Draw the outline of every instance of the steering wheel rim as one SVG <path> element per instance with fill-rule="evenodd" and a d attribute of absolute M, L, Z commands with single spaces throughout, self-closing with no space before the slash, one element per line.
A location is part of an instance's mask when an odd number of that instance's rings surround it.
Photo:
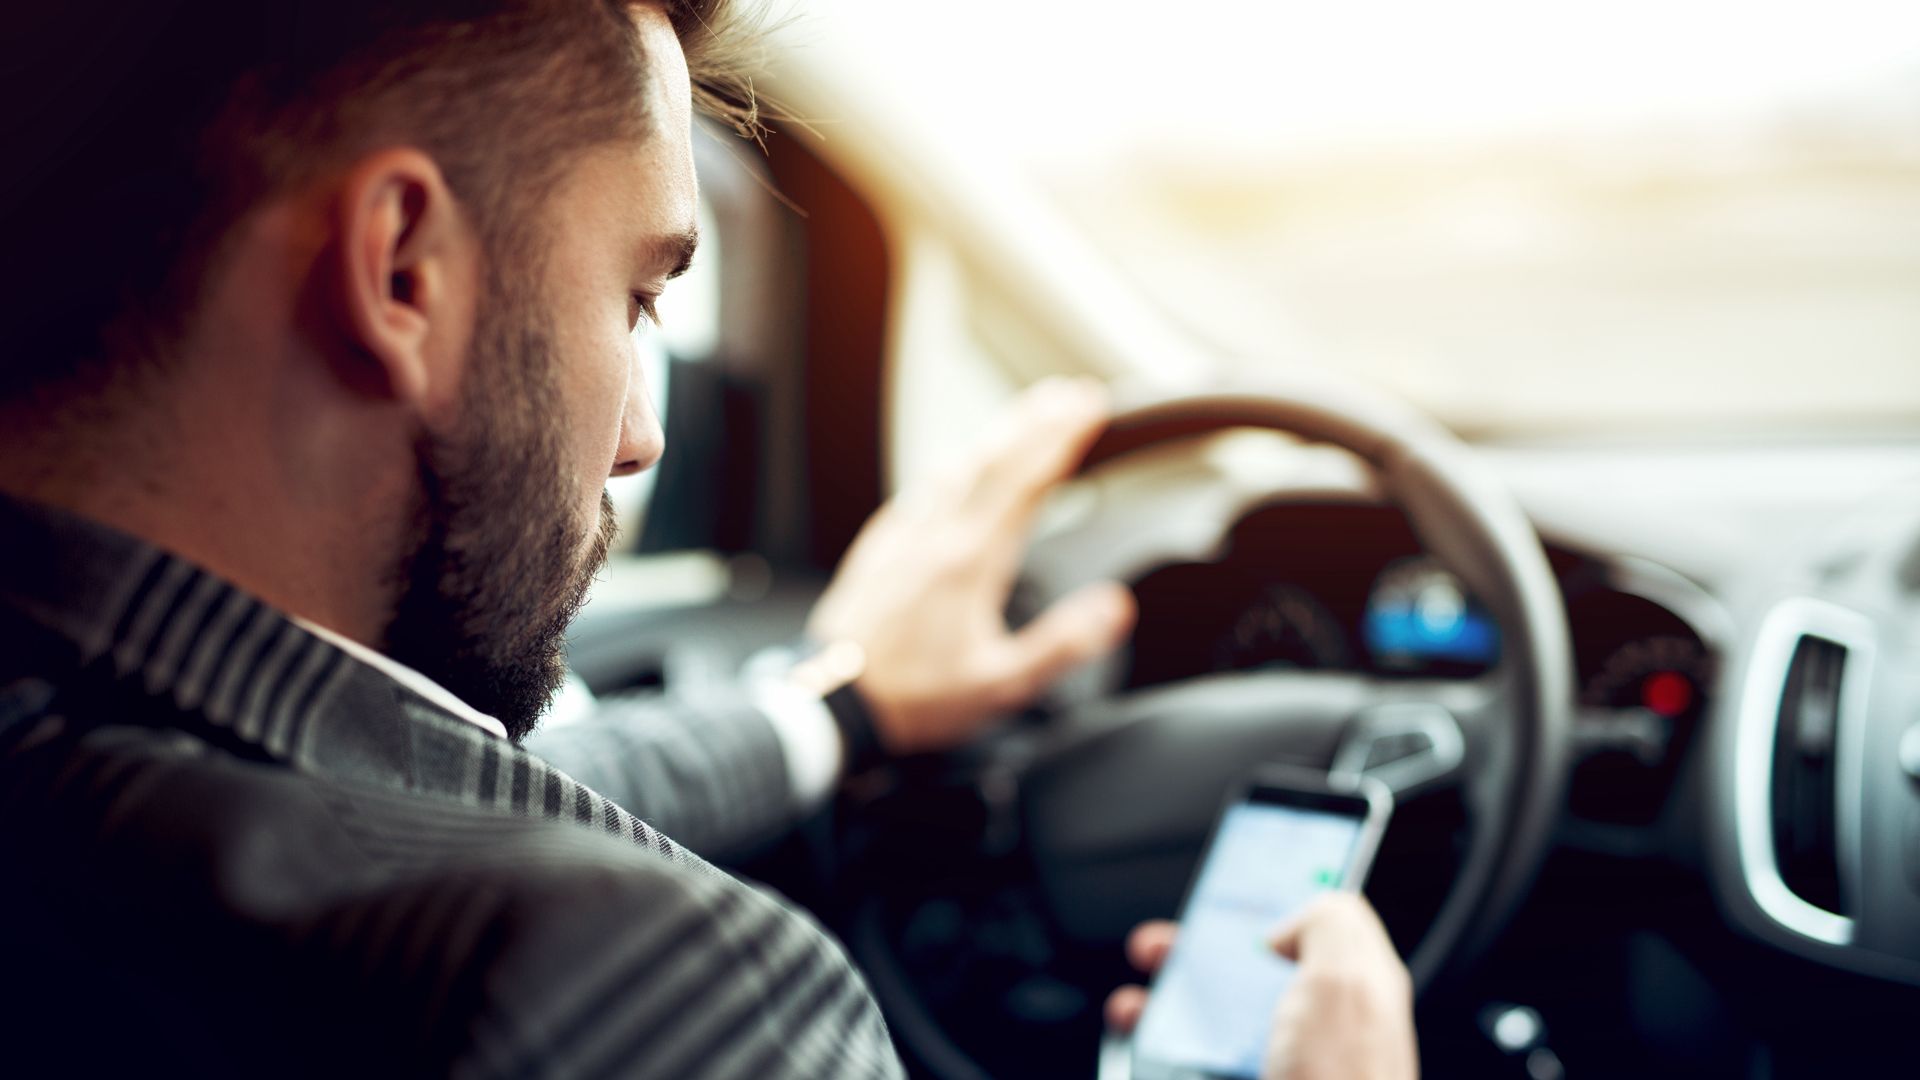
<path fill-rule="evenodd" d="M 1387 500 L 1401 507 L 1425 548 L 1462 579 L 1502 629 L 1502 655 L 1495 673 L 1499 689 L 1469 733 L 1462 783 L 1468 794 L 1469 838 L 1452 886 L 1422 939 L 1406 958 L 1416 986 L 1423 991 L 1482 952 L 1524 897 L 1547 851 L 1564 796 L 1571 741 L 1574 676 L 1570 636 L 1560 592 L 1537 535 L 1517 504 L 1458 438 L 1419 414 L 1345 385 L 1302 382 L 1245 383 L 1193 395 L 1151 398 L 1121 409 L 1081 466 L 1084 474 L 1141 449 L 1213 431 L 1241 428 L 1271 429 L 1347 451 L 1371 467 Z"/>

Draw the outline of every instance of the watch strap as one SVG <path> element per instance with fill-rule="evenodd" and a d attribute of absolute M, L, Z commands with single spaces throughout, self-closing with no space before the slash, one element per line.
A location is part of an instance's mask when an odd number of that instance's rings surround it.
<path fill-rule="evenodd" d="M 849 682 L 827 693 L 822 700 L 842 738 L 845 757 L 845 774 L 851 776 L 866 772 L 884 763 L 888 757 L 880 741 L 872 711 L 855 683 Z"/>

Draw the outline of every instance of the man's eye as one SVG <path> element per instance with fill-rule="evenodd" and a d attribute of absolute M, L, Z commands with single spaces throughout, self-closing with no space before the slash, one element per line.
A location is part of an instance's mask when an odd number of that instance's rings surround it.
<path fill-rule="evenodd" d="M 642 318 L 649 324 L 658 325 L 658 316 L 655 306 L 656 297 L 646 294 L 634 293 L 630 295 L 629 312 L 629 322 L 630 330 L 637 329 Z"/>

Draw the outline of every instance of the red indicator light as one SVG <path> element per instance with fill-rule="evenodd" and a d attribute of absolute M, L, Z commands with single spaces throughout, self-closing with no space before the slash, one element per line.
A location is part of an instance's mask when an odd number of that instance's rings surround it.
<path fill-rule="evenodd" d="M 1670 719 L 1676 718 L 1686 712 L 1694 700 L 1694 687 L 1687 678 L 1677 672 L 1663 671 L 1648 676 L 1641 685 L 1641 699 L 1645 707 L 1659 715 Z"/>

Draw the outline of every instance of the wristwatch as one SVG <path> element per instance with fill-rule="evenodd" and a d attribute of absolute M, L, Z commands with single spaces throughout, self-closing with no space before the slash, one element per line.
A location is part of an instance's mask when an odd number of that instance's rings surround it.
<path fill-rule="evenodd" d="M 788 673 L 788 680 L 794 685 L 818 697 L 827 709 L 843 741 L 845 775 L 852 776 L 871 770 L 887 760 L 887 755 L 881 743 L 871 707 L 857 687 L 857 680 L 865 673 L 866 657 L 864 649 L 854 641 L 840 640 L 821 646 L 794 664 Z"/>

